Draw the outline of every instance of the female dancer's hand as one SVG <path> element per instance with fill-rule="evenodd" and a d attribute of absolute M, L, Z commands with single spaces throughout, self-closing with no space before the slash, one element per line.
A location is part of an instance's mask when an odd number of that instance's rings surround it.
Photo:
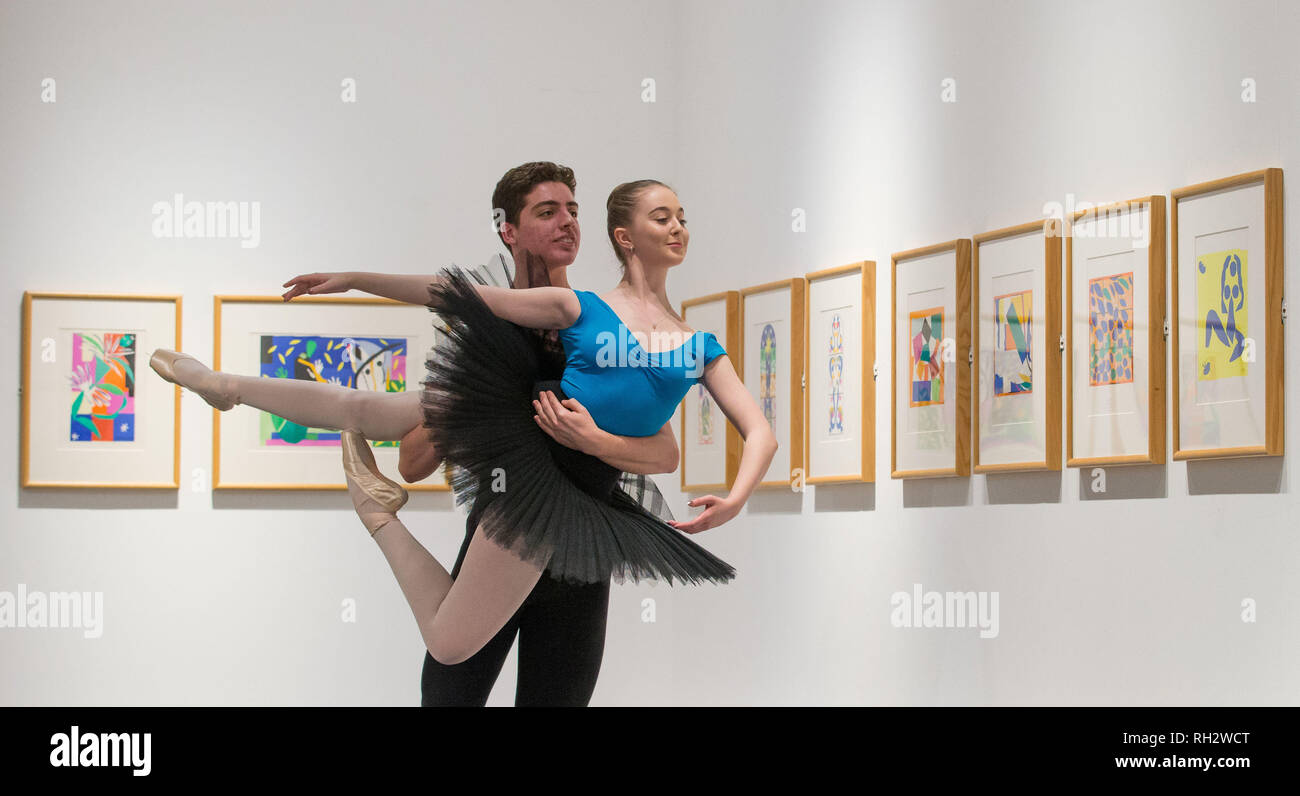
<path fill-rule="evenodd" d="M 707 505 L 705 509 L 701 514 L 686 522 L 669 522 L 668 524 L 684 532 L 694 534 L 721 525 L 733 518 L 740 512 L 741 503 L 731 501 L 729 498 L 720 498 L 713 495 L 706 495 L 687 502 L 689 506 Z"/>
<path fill-rule="evenodd" d="M 337 272 L 333 273 L 314 273 L 295 276 L 282 285 L 291 288 L 283 294 L 283 300 L 288 301 L 299 295 L 345 292 L 352 288 L 351 272 Z"/>
<path fill-rule="evenodd" d="M 560 402 L 550 390 L 540 393 L 540 401 L 534 399 L 535 418 L 542 429 L 560 444 L 579 451 L 590 454 L 601 433 L 599 428 L 581 403 L 571 398 Z"/>

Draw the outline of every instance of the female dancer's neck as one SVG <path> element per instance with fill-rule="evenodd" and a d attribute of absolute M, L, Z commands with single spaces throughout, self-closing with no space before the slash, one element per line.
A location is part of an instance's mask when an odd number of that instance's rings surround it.
<path fill-rule="evenodd" d="M 634 257 L 628 264 L 617 288 L 636 300 L 650 303 L 656 300 L 671 312 L 672 305 L 666 294 L 666 284 L 667 268 L 647 267 Z"/>

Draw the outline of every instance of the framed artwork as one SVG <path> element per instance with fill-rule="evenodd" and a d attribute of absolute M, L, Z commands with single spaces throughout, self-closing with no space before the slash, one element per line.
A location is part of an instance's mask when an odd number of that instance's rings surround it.
<path fill-rule="evenodd" d="M 1165 210 L 1164 196 L 1150 196 L 1075 213 L 1069 220 L 1067 243 L 1067 388 L 1067 465 L 1073 467 L 1131 464 L 1157 464 L 1165 462 Z"/>
<path fill-rule="evenodd" d="M 975 236 L 973 240 L 974 340 L 973 392 L 976 397 L 973 420 L 973 471 L 979 473 L 1026 470 L 1061 470 L 1061 346 L 1060 341 L 1061 289 L 1061 237 L 1058 224 L 1040 220 Z"/>
<path fill-rule="evenodd" d="M 1177 189 L 1172 193 L 1173 211 L 1173 457 L 1179 459 L 1282 455 L 1284 446 L 1283 243 L 1283 171 L 1277 167 Z"/>
<path fill-rule="evenodd" d="M 970 316 L 971 240 L 963 239 L 894 254 L 891 258 L 893 292 L 891 303 L 892 401 L 891 478 L 966 476 L 970 474 Z"/>
<path fill-rule="evenodd" d="M 22 487 L 179 488 L 179 388 L 154 376 L 140 377 L 154 348 L 177 348 L 181 338 L 181 297 L 173 295 L 116 295 L 24 292 L 23 303 L 22 418 L 20 480 Z"/>
<path fill-rule="evenodd" d="M 874 482 L 875 478 L 875 280 L 875 261 L 865 261 L 808 273 L 805 309 L 807 327 L 804 358 L 807 374 L 803 411 L 807 423 L 805 449 L 806 483 Z"/>
<path fill-rule="evenodd" d="M 737 429 L 733 427 L 702 383 L 694 385 L 683 400 L 681 420 L 681 488 L 683 492 L 712 492 L 730 489 L 738 469 L 742 441 Z M 727 351 L 734 365 L 739 362 L 740 336 L 739 291 L 727 291 L 683 301 L 681 316 L 692 329 L 712 333 Z"/>
<path fill-rule="evenodd" d="M 425 361 L 438 342 L 432 314 L 424 307 L 381 299 L 302 297 L 286 303 L 279 297 L 216 296 L 214 304 L 215 332 L 214 370 L 261 377 L 302 379 L 377 392 L 420 391 Z M 218 489 L 346 489 L 341 462 L 340 432 L 332 429 L 309 428 L 250 406 L 238 406 L 227 412 L 214 411 L 213 486 Z M 377 465 L 386 475 L 398 481 L 398 441 L 372 442 Z M 442 467 L 424 483 L 406 487 L 414 491 L 449 489 Z"/>
<path fill-rule="evenodd" d="M 740 290 L 741 334 L 741 378 L 758 403 L 777 438 L 779 447 L 767 471 L 760 479 L 759 487 L 789 487 L 796 470 L 803 469 L 803 407 L 802 392 L 804 341 L 805 282 L 802 276 L 768 283 Z"/>

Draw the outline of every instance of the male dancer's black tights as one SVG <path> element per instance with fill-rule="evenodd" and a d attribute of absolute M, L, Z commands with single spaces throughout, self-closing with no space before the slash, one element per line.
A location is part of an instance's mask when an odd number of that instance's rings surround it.
<path fill-rule="evenodd" d="M 504 627 L 476 654 L 460 664 L 447 665 L 437 662 L 426 649 L 421 682 L 422 706 L 484 706 L 517 634 L 519 642 L 516 706 L 587 706 L 593 693 L 603 659 L 611 578 L 593 584 L 576 584 L 551 578 L 549 568 Z M 606 463 L 565 447 L 548 436 L 547 443 L 558 464 L 575 476 L 575 482 L 585 489 L 607 494 L 613 487 L 619 473 Z M 553 333 L 528 330 L 538 352 L 540 377 L 559 380 L 565 366 L 565 352 Z M 453 581 L 458 575 L 478 522 L 478 511 L 471 511 L 466 524 L 466 534 L 451 574 Z M 534 385 L 534 399 L 540 389 L 548 388 L 562 394 L 558 381 L 543 381 Z M 549 284 L 549 278 L 540 283 L 534 274 L 532 284 Z"/>
<path fill-rule="evenodd" d="M 422 706 L 484 706 L 518 632 L 519 642 L 516 706 L 587 706 L 594 690 L 604 653 L 610 582 L 575 584 L 552 578 L 547 569 L 521 606 L 496 635 L 476 654 L 460 664 L 447 665 L 439 663 L 426 651 L 422 676 Z M 457 578 L 478 520 L 473 513 L 467 522 L 467 533 L 450 576 Z"/>

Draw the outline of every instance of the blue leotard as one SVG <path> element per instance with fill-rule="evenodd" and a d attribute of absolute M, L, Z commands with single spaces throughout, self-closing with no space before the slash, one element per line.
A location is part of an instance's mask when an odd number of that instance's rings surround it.
<path fill-rule="evenodd" d="M 648 352 L 639 344 L 609 305 L 592 291 L 574 290 L 581 306 L 581 314 L 573 325 L 558 332 L 568 358 L 561 384 L 568 397 L 578 400 L 589 412 L 597 426 L 612 434 L 627 436 L 653 436 L 671 417 L 676 407 L 693 384 L 701 379 L 705 366 L 718 356 L 727 354 L 712 333 L 697 331 L 681 346 L 670 351 Z"/>

